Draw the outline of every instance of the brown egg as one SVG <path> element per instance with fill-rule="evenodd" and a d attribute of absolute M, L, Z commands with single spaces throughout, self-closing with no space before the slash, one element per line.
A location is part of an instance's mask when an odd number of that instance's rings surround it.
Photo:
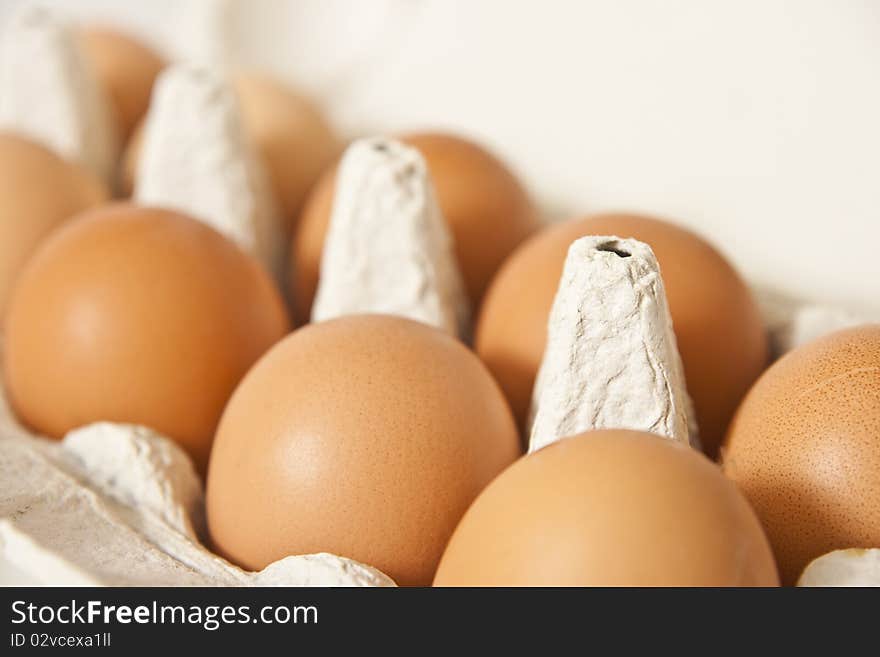
<path fill-rule="evenodd" d="M 41 145 L 9 133 L 0 133 L 0 320 L 2 320 L 8 296 L 20 270 L 39 243 L 50 231 L 74 214 L 108 200 L 108 192 L 103 183 L 86 170 L 62 159 Z"/>
<path fill-rule="evenodd" d="M 310 101 L 277 81 L 255 75 L 239 75 L 234 82 L 244 126 L 257 151 L 261 155 L 284 217 L 286 234 L 291 233 L 309 189 L 325 169 L 337 156 L 341 147 L 340 142 L 320 112 Z M 130 195 L 133 189 L 142 136 L 142 127 L 139 126 L 124 155 L 122 165 L 123 190 Z"/>
<path fill-rule="evenodd" d="M 234 394 L 222 418 L 211 459 L 207 485 L 207 515 L 213 546 L 233 562 L 253 571 L 288 555 L 330 551 L 375 566 L 403 585 L 429 585 L 443 549 L 462 514 L 484 486 L 520 454 L 515 425 L 499 389 L 479 360 L 463 344 L 437 329 L 406 319 L 383 315 L 355 315 L 306 326 L 286 338 L 255 365 Z"/>
<path fill-rule="evenodd" d="M 316 106 L 278 81 L 255 75 L 240 75 L 234 80 L 245 127 L 264 160 L 285 217 L 288 234 L 292 231 L 309 188 L 339 153 L 341 145 L 333 131 Z"/>
<path fill-rule="evenodd" d="M 203 471 L 216 425 L 234 387 L 257 358 L 288 331 L 289 325 L 279 293 L 259 265 L 225 237 L 195 219 L 169 211 L 117 204 L 94 210 L 67 223 L 44 242 L 22 272 L 8 306 L 3 362 L 5 381 L 13 408 L 23 423 L 48 436 L 61 437 L 70 429 L 98 420 L 143 424 L 171 437 L 188 450 Z"/>
<path fill-rule="evenodd" d="M 120 190 L 122 197 L 128 198 L 133 197 L 135 182 L 142 144 L 144 125 L 145 121 L 141 120 L 135 127 L 122 154 L 118 176 Z"/>
<path fill-rule="evenodd" d="M 693 232 L 661 220 L 635 215 L 610 214 L 569 221 L 547 228 L 520 247 L 503 265 L 487 294 L 477 324 L 475 340 L 476 350 L 500 383 L 521 425 L 526 422 L 535 376 L 545 348 L 547 322 L 569 245 L 576 239 L 587 235 L 612 235 L 644 241 L 652 247 L 660 265 L 679 349 L 683 360 L 688 390 L 694 401 L 702 444 L 707 454 L 713 458 L 737 405 L 767 362 L 767 340 L 758 308 L 743 280 L 719 252 Z"/>
<path fill-rule="evenodd" d="M 683 445 L 647 433 L 604 429 L 564 439 L 519 460 L 493 481 L 474 502 L 455 531 L 438 567 L 435 586 L 777 586 L 778 579 L 771 551 L 756 516 L 740 493 L 706 457 Z"/>
<path fill-rule="evenodd" d="M 154 80 L 167 63 L 160 55 L 134 37 L 112 29 L 97 27 L 83 30 L 80 37 L 84 52 L 99 81 L 107 93 L 115 110 L 121 137 L 127 140 L 147 110 Z"/>
<path fill-rule="evenodd" d="M 504 259 L 519 243 L 540 227 L 540 222 L 523 187 L 506 166 L 491 153 L 474 143 L 452 135 L 429 133 L 414 133 L 400 138 L 421 151 L 429 167 L 441 209 L 455 241 L 455 250 L 469 297 L 474 306 L 479 304 L 492 277 Z M 300 321 L 307 321 L 317 287 L 324 241 L 329 222 L 335 188 L 335 166 L 324 174 L 307 199 L 293 241 L 291 259 L 291 288 L 294 300 L 294 312 Z"/>
<path fill-rule="evenodd" d="M 784 583 L 793 584 L 805 566 L 814 558 L 836 549 L 880 546 L 880 325 L 868 325 L 831 334 L 790 352 L 770 367 L 749 392 L 735 416 L 722 449 L 723 469 L 750 500 L 766 530 L 777 558 Z"/>
<path fill-rule="evenodd" d="M 307 197 L 299 221 L 296 226 L 290 250 L 289 264 L 290 268 L 289 287 L 291 304 L 293 315 L 298 322 L 305 323 L 310 321 L 312 305 L 317 291 L 324 243 L 329 226 L 335 191 L 336 165 L 335 165 L 320 177 Z"/>

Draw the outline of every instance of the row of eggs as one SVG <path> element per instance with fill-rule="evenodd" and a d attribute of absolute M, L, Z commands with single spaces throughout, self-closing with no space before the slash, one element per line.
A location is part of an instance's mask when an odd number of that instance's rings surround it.
<path fill-rule="evenodd" d="M 207 475 L 208 515 L 213 548 L 239 565 L 255 569 L 288 554 L 329 551 L 375 565 L 403 584 L 450 583 L 531 584 L 764 584 L 793 581 L 808 561 L 832 548 L 880 545 L 880 330 L 869 327 L 832 336 L 787 355 L 762 376 L 768 360 L 765 330 L 749 290 L 722 255 L 698 235 L 663 220 L 631 215 L 602 215 L 543 227 L 521 183 L 495 156 L 466 139 L 446 134 L 406 134 L 428 164 L 471 302 L 478 309 L 473 350 L 442 332 L 398 317 L 353 316 L 304 327 L 319 279 L 321 254 L 332 207 L 338 142 L 316 110 L 276 82 L 242 75 L 237 88 L 247 131 L 262 154 L 289 224 L 290 288 L 282 292 L 255 261 L 205 224 L 175 212 L 108 202 L 111 194 L 87 172 L 20 136 L 0 135 L 0 311 L 4 320 L 4 379 L 13 408 L 25 425 L 53 438 L 94 420 L 147 424 L 178 441 Z M 591 233 L 645 240 L 657 253 L 705 451 L 713 459 L 722 451 L 724 472 L 698 453 L 637 432 L 609 431 L 578 437 L 521 458 L 521 442 L 534 380 L 544 350 L 547 320 L 569 243 Z M 117 109 L 122 133 L 132 136 L 120 177 L 130 186 L 138 149 L 137 130 L 162 59 L 126 37 L 102 30 L 85 36 L 91 59 Z"/>

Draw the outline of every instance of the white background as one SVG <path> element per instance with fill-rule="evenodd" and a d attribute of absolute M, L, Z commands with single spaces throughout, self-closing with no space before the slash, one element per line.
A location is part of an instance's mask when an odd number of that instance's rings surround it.
<path fill-rule="evenodd" d="M 606 209 L 634 209 L 671 216 L 710 237 L 753 282 L 806 298 L 876 311 L 880 303 L 880 1 L 864 0 L 656 0 L 154 0 L 146 3 L 115 0 L 43 0 L 78 19 L 111 21 L 138 31 L 175 57 L 270 69 L 317 97 L 346 135 L 414 127 L 452 127 L 479 137 L 509 159 L 553 219 Z M 28 0 L 0 0 L 5 9 Z"/>

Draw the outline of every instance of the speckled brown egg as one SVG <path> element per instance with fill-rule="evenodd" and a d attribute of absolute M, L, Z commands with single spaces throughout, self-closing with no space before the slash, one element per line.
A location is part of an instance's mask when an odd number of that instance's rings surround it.
<path fill-rule="evenodd" d="M 493 481 L 466 512 L 444 553 L 434 583 L 441 586 L 778 586 L 778 577 L 768 542 L 754 513 L 740 492 L 709 459 L 688 447 L 648 433 L 603 429 L 564 439 L 519 460 Z"/>
<path fill-rule="evenodd" d="M 663 277 L 678 347 L 683 360 L 688 390 L 693 399 L 704 451 L 713 458 L 736 407 L 767 362 L 767 339 L 762 321 L 752 294 L 732 266 L 714 247 L 693 232 L 666 221 L 639 215 L 607 214 L 570 221 L 549 227 L 526 242 L 505 262 L 488 291 L 476 327 L 475 348 L 498 380 L 522 426 L 527 418 L 534 380 L 546 343 L 547 322 L 569 245 L 576 239 L 588 235 L 615 235 L 647 242 L 656 254 Z"/>
<path fill-rule="evenodd" d="M 96 421 L 116 421 L 146 425 L 178 441 L 204 470 L 215 428 L 230 394 L 250 366 L 290 328 L 280 295 L 261 266 L 217 231 L 183 214 L 116 203 L 91 211 L 71 220 L 45 240 L 20 275 L 8 307 L 3 348 L 3 372 L 12 407 L 22 421 L 37 432 L 56 438 L 77 427 Z"/>
<path fill-rule="evenodd" d="M 235 392 L 223 416 L 212 453 L 207 482 L 207 515 L 213 545 L 220 553 L 241 566 L 255 570 L 288 555 L 331 552 L 377 567 L 403 585 L 429 585 L 444 547 L 462 514 L 484 486 L 520 454 L 516 429 L 500 390 L 479 360 L 457 340 L 432 327 L 406 319 L 383 315 L 354 315 L 306 326 L 287 337 L 257 363 Z"/>
<path fill-rule="evenodd" d="M 108 200 L 108 192 L 104 185 L 88 171 L 62 159 L 41 145 L 9 133 L 0 133 L 0 319 L 2 319 L 8 296 L 21 269 L 39 243 L 56 227 L 73 215 Z"/>
<path fill-rule="evenodd" d="M 523 187 L 511 171 L 495 155 L 473 142 L 454 135 L 435 133 L 412 133 L 399 138 L 419 150 L 427 162 L 440 207 L 454 239 L 455 251 L 469 298 L 475 307 L 479 304 L 492 277 L 506 256 L 527 237 L 540 227 L 540 222 Z M 291 285 L 295 314 L 300 321 L 307 321 L 318 283 L 324 241 L 329 223 L 335 189 L 335 166 L 324 174 L 310 194 L 304 207 L 291 248 Z"/>
<path fill-rule="evenodd" d="M 341 144 L 330 124 L 313 102 L 277 80 L 253 74 L 239 74 L 233 80 L 244 128 L 264 166 L 281 211 L 285 235 L 290 235 L 310 188 L 341 151 Z M 142 126 L 138 126 L 123 157 L 121 177 L 124 192 L 129 195 L 133 190 L 142 137 Z"/>
<path fill-rule="evenodd" d="M 166 64 L 163 58 L 151 48 L 134 37 L 111 28 L 93 27 L 80 32 L 80 41 L 87 59 L 99 82 L 105 90 L 115 111 L 121 137 L 127 140 L 147 110 L 154 81 Z"/>
<path fill-rule="evenodd" d="M 880 546 L 880 325 L 869 325 L 837 332 L 804 345 L 782 357 L 755 384 L 737 412 L 722 450 L 724 472 L 740 487 L 758 513 L 774 549 L 784 583 L 793 584 L 805 566 L 816 557 L 836 549 Z"/>

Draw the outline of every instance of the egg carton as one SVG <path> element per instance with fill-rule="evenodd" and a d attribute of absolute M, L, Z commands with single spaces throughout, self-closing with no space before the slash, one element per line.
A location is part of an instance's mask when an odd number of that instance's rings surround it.
<path fill-rule="evenodd" d="M 108 99 L 84 60 L 71 29 L 51 13 L 38 7 L 30 7 L 13 16 L 5 27 L 0 57 L 0 129 L 11 130 L 42 144 L 67 159 L 79 163 L 108 184 L 112 183 L 119 151 L 119 137 Z"/>
<path fill-rule="evenodd" d="M 335 555 L 321 554 L 287 557 L 253 574 L 239 568 L 205 549 L 204 491 L 190 459 L 175 443 L 142 427 L 102 422 L 76 430 L 59 442 L 29 433 L 18 424 L 0 388 L 0 581 L 78 585 L 178 585 L 393 586 L 394 581 L 373 568 Z M 157 83 L 144 130 L 135 199 L 140 202 L 173 208 L 201 217 L 281 277 L 280 216 L 262 165 L 246 140 L 232 90 L 222 75 L 202 67 L 174 66 Z M 76 46 L 73 30 L 51 13 L 37 7 L 27 7 L 10 20 L 2 40 L 4 67 L 0 72 L 0 127 L 24 136 L 89 169 L 111 184 L 119 155 L 110 107 Z M 38 61 L 22 75 L 21 59 Z"/>
<path fill-rule="evenodd" d="M 142 427 L 105 423 L 94 424 L 69 433 L 62 441 L 54 441 L 29 433 L 15 420 L 0 386 L 0 481 L 4 482 L 0 506 L 0 563 L 6 561 L 6 574 L 0 567 L 0 583 L 22 582 L 65 585 L 338 586 L 391 586 L 392 580 L 374 568 L 338 556 L 326 554 L 287 557 L 256 573 L 243 571 L 205 548 L 204 495 L 201 482 L 188 456 L 171 441 Z M 778 294 L 757 291 L 776 356 L 820 335 L 877 318 L 832 306 L 796 302 Z M 817 572 L 803 576 L 804 585 L 824 581 L 832 574 L 851 571 L 850 558 L 857 558 L 876 571 L 880 570 L 880 551 L 870 550 L 825 557 L 816 562 Z"/>
<path fill-rule="evenodd" d="M 94 585 L 327 586 L 394 586 L 393 580 L 373 567 L 333 554 L 288 556 L 257 572 L 246 572 L 206 548 L 204 490 L 189 457 L 172 441 L 144 427 L 104 422 L 81 427 L 57 442 L 30 433 L 17 423 L 0 385 L 0 563 L 7 563 L 7 579 L 52 584 Z M 699 436 L 685 384 L 657 263 L 649 248 L 635 241 L 604 237 L 579 239 L 570 255 L 549 322 L 549 342 L 534 393 L 532 451 L 552 440 L 591 428 L 625 426 L 653 431 L 669 439 L 698 445 Z M 369 139 L 354 143 L 342 161 L 313 316 L 316 321 L 358 312 L 382 312 L 410 317 L 467 339 L 469 312 L 449 238 L 423 162 L 415 151 L 389 139 Z M 135 199 L 200 215 L 279 275 L 278 216 L 259 162 L 242 137 L 234 104 L 223 79 L 199 67 L 173 67 L 161 78 L 146 126 Z M 858 312 L 791 299 L 777 293 L 756 289 L 775 357 L 830 331 L 877 319 Z M 628 314 L 592 313 L 612 320 L 621 337 L 616 347 L 615 367 L 624 362 L 623 375 L 591 360 L 572 368 L 571 355 L 585 316 L 556 310 L 575 307 L 591 286 L 613 286 L 636 297 Z M 877 551 L 833 553 L 819 559 L 802 580 L 806 585 L 845 577 L 856 561 L 862 569 L 878 569 Z M 592 367 L 589 377 L 601 383 L 595 398 L 572 397 L 570 377 Z M 590 260 L 607 257 L 618 248 L 627 250 L 628 259 L 611 258 L 600 282 Z M 394 200 L 399 211 L 393 223 L 375 210 L 374 199 Z M 652 368 L 633 356 L 627 336 L 642 338 Z M 628 416 L 603 414 L 625 396 Z M 381 233 L 382 251 L 362 249 Z M 47 141 L 58 151 L 65 144 L 54 137 Z M 39 134 L 41 123 L 19 127 Z M 92 161 L 84 149 L 76 157 Z"/>
<path fill-rule="evenodd" d="M 59 443 L 30 434 L 18 425 L 4 397 L 0 393 L 0 474 L 5 494 L 0 512 L 0 552 L 23 576 L 53 584 L 164 585 L 393 585 L 391 579 L 369 566 L 329 554 L 286 557 L 257 573 L 247 573 L 204 548 L 205 528 L 204 492 L 189 457 L 171 441 L 142 427 L 100 423 L 74 430 Z M 549 344 L 535 388 L 532 451 L 551 440 L 592 428 L 623 426 L 642 428 L 681 442 L 698 442 L 657 262 L 649 248 L 634 240 L 587 237 L 577 241 L 570 250 L 549 324 Z M 334 205 L 315 313 L 316 320 L 374 310 L 411 317 L 453 333 L 460 332 L 466 312 L 449 241 L 422 162 L 414 150 L 388 140 L 370 139 L 354 143 L 341 165 L 339 194 L 345 202 Z M 798 302 L 778 294 L 756 291 L 776 357 L 827 332 L 868 321 L 868 316 L 838 308 Z M 615 326 L 614 373 L 592 358 L 573 368 L 570 355 L 590 317 L 601 317 Z M 381 214 L 369 212 L 372 197 L 396 198 L 402 185 L 411 201 L 398 224 L 389 224 Z M 598 381 L 618 380 L 618 385 L 598 386 L 595 399 L 566 395 L 577 387 L 565 379 L 574 373 Z M 633 299 L 598 312 L 583 302 L 612 287 Z M 389 252 L 367 255 L 358 246 L 377 229 L 392 230 Z M 631 352 L 632 336 L 647 337 L 645 350 L 654 365 L 650 367 Z M 376 272 L 395 273 L 400 281 L 380 277 L 375 287 Z M 627 417 L 603 410 L 627 407 Z M 613 255 L 625 251 L 626 259 Z"/>
<path fill-rule="evenodd" d="M 172 441 L 140 426 L 99 422 L 68 433 L 60 443 L 29 433 L 16 422 L 4 395 L 0 393 L 0 481 L 4 482 L 0 504 L 0 556 L 27 580 L 56 585 L 207 586 L 394 586 L 393 581 L 378 570 L 345 558 L 327 554 L 292 556 L 275 562 L 258 572 L 246 572 L 209 551 L 202 543 L 206 533 L 203 486 L 189 457 Z"/>

